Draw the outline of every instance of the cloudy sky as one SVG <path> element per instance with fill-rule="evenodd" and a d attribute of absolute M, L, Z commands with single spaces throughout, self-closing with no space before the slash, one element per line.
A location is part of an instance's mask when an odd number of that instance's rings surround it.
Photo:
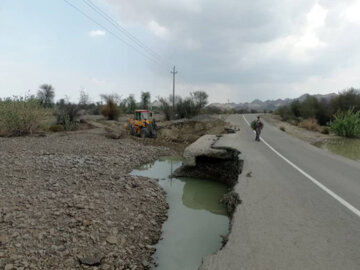
<path fill-rule="evenodd" d="M 212 0 L 68 0 L 77 10 L 63 0 L 0 0 L 0 97 L 35 93 L 41 83 L 50 83 L 56 88 L 56 100 L 68 96 L 73 102 L 78 100 L 80 90 L 85 90 L 93 101 L 99 100 L 100 93 L 117 93 L 126 98 L 131 92 L 139 98 L 141 91 L 151 91 L 153 99 L 157 96 L 168 96 L 172 90 L 171 66 L 176 65 L 179 72 L 177 76 L 177 93 L 184 96 L 195 90 L 204 90 L 209 93 L 211 102 L 244 102 L 258 98 L 263 100 L 298 96 L 304 93 L 331 93 L 350 87 L 360 87 L 360 0 L 297 0 L 228 0 L 224 1 Z M 90 7 L 92 2 L 114 20 L 112 24 Z"/>

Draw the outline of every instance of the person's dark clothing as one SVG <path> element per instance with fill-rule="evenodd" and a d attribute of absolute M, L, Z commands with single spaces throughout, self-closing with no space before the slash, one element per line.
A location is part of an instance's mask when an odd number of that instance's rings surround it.
<path fill-rule="evenodd" d="M 263 124 L 260 119 L 257 119 L 256 121 L 255 128 L 256 136 L 255 140 L 258 141 L 260 141 L 260 137 L 261 131 L 263 127 Z"/>

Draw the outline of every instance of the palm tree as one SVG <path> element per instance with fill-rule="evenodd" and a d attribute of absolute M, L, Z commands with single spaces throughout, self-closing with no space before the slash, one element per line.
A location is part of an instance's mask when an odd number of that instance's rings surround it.
<path fill-rule="evenodd" d="M 38 88 L 40 88 L 37 94 L 38 99 L 39 99 L 42 106 L 47 108 L 52 107 L 54 102 L 55 92 L 53 86 L 49 84 L 43 84 Z"/>

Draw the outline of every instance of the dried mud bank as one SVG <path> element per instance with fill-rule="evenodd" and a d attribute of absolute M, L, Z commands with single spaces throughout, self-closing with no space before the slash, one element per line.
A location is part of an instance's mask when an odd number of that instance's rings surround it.
<path fill-rule="evenodd" d="M 107 139 L 101 131 L 95 130 L 85 132 L 54 134 L 44 137 L 0 138 L 0 269 L 147 269 L 150 264 L 150 259 L 155 250 L 153 246 L 160 237 L 162 224 L 165 219 L 168 207 L 163 190 L 155 182 L 143 177 L 127 175 L 131 170 L 145 163 L 152 162 L 160 156 L 174 154 L 166 147 L 145 145 L 130 139 L 118 140 Z"/>

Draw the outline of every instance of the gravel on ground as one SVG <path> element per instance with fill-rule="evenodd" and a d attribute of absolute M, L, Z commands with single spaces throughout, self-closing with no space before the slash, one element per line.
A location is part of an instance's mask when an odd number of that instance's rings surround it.
<path fill-rule="evenodd" d="M 155 244 L 160 236 L 162 223 L 166 219 L 167 205 L 164 192 L 154 180 L 127 174 L 133 169 L 143 164 L 151 162 L 160 156 L 172 154 L 172 150 L 163 146 L 146 145 L 140 141 L 127 138 L 116 140 L 106 138 L 100 128 L 86 131 L 51 134 L 44 137 L 31 136 L 15 138 L 0 138 L 0 269 L 134 269 L 149 269 Z"/>

